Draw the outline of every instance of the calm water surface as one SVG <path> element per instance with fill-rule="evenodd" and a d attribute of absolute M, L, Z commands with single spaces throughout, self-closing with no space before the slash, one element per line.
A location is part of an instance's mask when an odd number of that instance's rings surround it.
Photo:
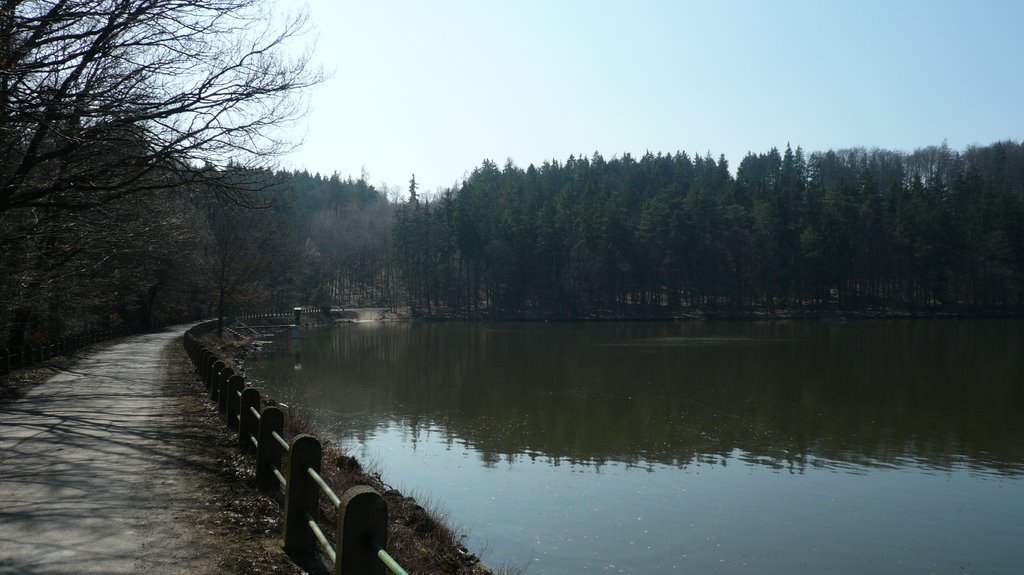
<path fill-rule="evenodd" d="M 297 343 L 284 336 L 248 362 L 247 371 L 267 392 L 312 414 L 327 435 L 365 461 L 378 463 L 388 484 L 438 504 L 469 534 L 470 549 L 487 548 L 489 565 L 529 565 L 530 574 L 610 573 L 1024 573 L 1024 321 L 950 321 L 555 324 L 355 324 L 304 333 Z"/>

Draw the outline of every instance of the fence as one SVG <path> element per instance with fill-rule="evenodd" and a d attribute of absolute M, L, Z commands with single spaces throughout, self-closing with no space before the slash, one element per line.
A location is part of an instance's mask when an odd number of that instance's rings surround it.
<path fill-rule="evenodd" d="M 256 485 L 258 489 L 272 493 L 283 493 L 285 501 L 283 535 L 285 551 L 296 556 L 314 555 L 319 547 L 334 565 L 334 574 L 382 574 L 385 567 L 397 575 L 406 575 L 405 570 L 386 552 L 388 513 L 386 501 L 370 486 L 354 486 L 339 497 L 321 475 L 322 446 L 316 438 L 305 434 L 296 435 L 290 443 L 284 438 L 284 412 L 276 406 L 261 406 L 261 393 L 249 385 L 198 339 L 197 334 L 215 327 L 216 321 L 197 325 L 185 334 L 184 345 L 198 375 L 206 386 L 209 399 L 214 401 L 227 426 L 238 433 L 239 449 L 255 454 Z M 327 498 L 337 512 L 336 537 L 330 541 L 319 524 L 320 495 Z"/>
<path fill-rule="evenodd" d="M 65 355 L 89 344 L 124 335 L 121 331 L 103 331 L 71 335 L 57 338 L 56 340 L 49 340 L 43 344 L 34 346 L 29 344 L 12 349 L 5 347 L 0 347 L 0 373 L 7 373 L 16 369 L 27 368 L 59 355 Z"/>
<path fill-rule="evenodd" d="M 239 314 L 231 316 L 231 318 L 225 318 L 225 324 L 238 320 L 263 319 L 282 317 L 294 318 L 296 311 L 300 312 L 301 316 L 305 316 L 311 314 L 321 313 L 325 311 L 325 308 L 306 306 L 292 308 L 286 311 L 280 311 L 260 313 Z"/>
<path fill-rule="evenodd" d="M 82 332 L 76 332 L 50 339 L 44 343 L 28 344 L 12 348 L 0 347 L 0 374 L 6 374 L 18 369 L 28 368 L 58 356 L 70 354 L 85 346 L 141 332 L 132 330 L 125 326 L 116 328 L 106 329 L 95 329 Z M 172 323 L 179 324 L 194 321 L 196 317 L 185 314 L 179 314 Z M 151 325 L 151 329 L 159 329 L 171 324 L 156 323 Z"/>
<path fill-rule="evenodd" d="M 136 333 L 124 327 L 114 329 L 94 330 L 69 334 L 35 345 L 26 344 L 15 348 L 0 347 L 0 374 L 5 374 L 18 369 L 28 368 L 57 356 L 69 354 L 85 346 Z M 282 312 L 270 312 L 259 314 L 239 315 L 232 319 L 243 319 L 281 317 L 294 318 L 294 311 L 290 309 Z M 181 314 L 173 323 L 179 324 L 199 319 Z M 302 314 L 308 314 L 320 311 L 317 307 L 301 307 Z M 154 324 L 152 329 L 159 329 L 167 325 Z"/>
<path fill-rule="evenodd" d="M 94 331 L 82 333 L 77 333 L 59 337 L 54 340 L 48 340 L 44 343 L 35 345 L 27 344 L 14 348 L 0 347 L 0 374 L 8 373 L 17 369 L 29 368 L 57 356 L 69 354 L 85 346 L 130 334 L 127 329 L 121 329 Z"/>

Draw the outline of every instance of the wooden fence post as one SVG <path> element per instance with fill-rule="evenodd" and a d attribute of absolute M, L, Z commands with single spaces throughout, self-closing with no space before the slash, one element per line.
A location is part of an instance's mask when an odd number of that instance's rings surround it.
<path fill-rule="evenodd" d="M 195 369 L 202 379 L 202 373 L 205 367 L 206 358 L 210 356 L 209 350 L 205 346 L 199 349 L 199 353 L 195 361 Z"/>
<path fill-rule="evenodd" d="M 346 575 L 363 574 L 378 575 L 384 573 L 384 565 L 377 556 L 377 552 L 372 543 L 386 549 L 388 513 L 386 502 L 375 490 L 368 486 L 356 486 L 347 490 L 342 496 L 338 515 L 335 575 Z"/>
<path fill-rule="evenodd" d="M 228 427 L 233 430 L 237 430 L 239 426 L 240 408 L 240 395 L 245 386 L 244 379 L 239 375 L 233 375 L 227 380 L 226 403 L 225 422 Z"/>
<path fill-rule="evenodd" d="M 320 488 L 308 472 L 309 467 L 320 473 L 321 447 L 319 440 L 309 435 L 300 434 L 291 442 L 288 459 L 286 478 L 286 491 L 283 535 L 285 551 L 293 555 L 311 555 L 316 552 L 318 542 L 308 523 L 306 516 L 311 516 L 315 522 L 319 515 L 319 502 Z"/>
<path fill-rule="evenodd" d="M 258 432 L 258 447 L 256 459 L 256 485 L 259 490 L 271 492 L 278 490 L 280 486 L 273 472 L 274 467 L 280 469 L 282 459 L 283 449 L 272 436 L 272 431 L 283 435 L 284 412 L 276 406 L 265 406 L 261 411 Z"/>
<path fill-rule="evenodd" d="M 218 391 L 217 378 L 220 372 L 225 367 L 224 363 L 212 355 L 208 360 L 208 368 L 205 382 L 207 386 L 208 394 L 210 400 L 215 402 L 218 398 Z"/>
<path fill-rule="evenodd" d="M 235 375 L 233 369 L 229 367 L 223 367 L 215 379 L 215 385 L 217 388 L 217 397 L 216 397 L 218 412 L 223 416 L 226 414 L 228 401 L 228 380 Z"/>
<path fill-rule="evenodd" d="M 259 391 L 251 387 L 243 389 L 239 404 L 240 417 L 238 429 L 239 429 L 239 446 L 241 450 L 247 452 L 253 448 L 250 438 L 250 436 L 254 437 L 258 434 L 259 422 L 257 415 L 260 408 L 260 396 Z M 255 409 L 257 413 L 253 413 L 252 409 Z"/>
<path fill-rule="evenodd" d="M 200 376 L 202 381 L 206 387 L 208 392 L 210 388 L 211 380 L 210 376 L 213 370 L 213 366 L 219 359 L 208 350 L 204 358 L 203 363 L 200 369 Z"/>

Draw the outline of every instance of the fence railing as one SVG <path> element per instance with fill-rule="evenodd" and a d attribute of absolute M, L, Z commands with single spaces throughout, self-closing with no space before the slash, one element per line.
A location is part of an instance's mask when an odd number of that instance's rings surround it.
<path fill-rule="evenodd" d="M 11 347 L 0 347 L 0 374 L 6 374 L 18 369 L 29 368 L 58 356 L 70 354 L 85 346 L 142 332 L 123 326 L 107 329 L 92 329 L 70 333 L 40 342 Z M 156 322 L 150 325 L 150 329 L 158 329 L 173 325 L 196 321 L 197 317 L 186 314 L 180 314 L 175 317 L 169 318 L 170 322 Z"/>
<path fill-rule="evenodd" d="M 0 374 L 5 374 L 15 370 L 32 367 L 57 356 L 70 354 L 85 346 L 141 332 L 124 327 L 108 329 L 97 329 L 66 334 L 40 343 L 9 347 L 0 346 Z M 226 321 L 260 318 L 294 318 L 294 308 L 279 311 L 268 311 L 261 313 L 237 314 Z M 166 322 L 158 322 L 151 325 L 151 329 L 159 329 L 167 326 L 197 321 L 199 317 L 187 314 L 180 314 Z M 321 309 L 310 306 L 298 307 L 303 315 L 317 313 Z"/>
<path fill-rule="evenodd" d="M 284 494 L 283 544 L 285 551 L 296 556 L 310 556 L 320 549 L 334 565 L 336 575 L 379 574 L 386 568 L 396 575 L 406 575 L 406 571 L 386 552 L 388 515 L 386 500 L 370 486 L 356 486 L 347 490 L 339 497 L 321 474 L 322 446 L 314 436 L 300 434 L 288 441 L 284 436 L 284 411 L 277 406 L 263 405 L 259 391 L 249 385 L 195 335 L 216 326 L 216 322 L 204 322 L 185 333 L 184 345 L 197 373 L 205 385 L 209 399 L 215 403 L 227 426 L 237 432 L 239 449 L 255 455 L 256 487 L 264 492 Z M 320 523 L 320 507 L 321 495 L 328 500 L 338 514 L 334 539 L 329 539 Z"/>
<path fill-rule="evenodd" d="M 127 330 L 121 329 L 119 330 L 107 330 L 78 333 L 59 337 L 54 340 L 48 340 L 44 343 L 27 344 L 13 348 L 0 347 L 0 373 L 7 373 L 17 369 L 28 368 L 41 363 L 57 356 L 69 354 L 84 346 L 122 336 L 128 334 Z"/>

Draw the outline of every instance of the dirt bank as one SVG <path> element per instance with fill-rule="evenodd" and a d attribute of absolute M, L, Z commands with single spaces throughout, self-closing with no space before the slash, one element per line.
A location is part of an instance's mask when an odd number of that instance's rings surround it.
<path fill-rule="evenodd" d="M 462 545 L 463 536 L 413 499 L 388 486 L 380 475 L 364 468 L 358 460 L 325 443 L 321 473 L 337 494 L 343 493 L 348 488 L 359 485 L 369 485 L 383 495 L 389 505 L 388 551 L 411 573 L 442 573 L 456 575 L 484 575 L 492 572 Z M 244 357 L 251 340 L 236 338 L 225 331 L 225 338 L 217 339 L 214 333 L 208 331 L 202 338 L 204 344 L 230 363 Z M 322 436 L 320 432 L 294 413 L 301 413 L 301 406 L 291 406 L 292 417 L 286 418 L 286 437 L 292 437 L 300 433 Z M 333 538 L 332 530 L 336 522 L 336 510 L 324 499 L 321 503 L 322 525 L 328 533 L 328 538 Z M 252 481 L 251 459 L 235 457 L 230 465 L 248 482 Z M 376 321 L 380 316 L 371 310 L 359 316 L 373 318 L 365 321 Z M 274 404 L 273 399 L 263 395 L 263 403 Z M 205 395 L 205 388 L 195 390 L 198 395 Z"/>

